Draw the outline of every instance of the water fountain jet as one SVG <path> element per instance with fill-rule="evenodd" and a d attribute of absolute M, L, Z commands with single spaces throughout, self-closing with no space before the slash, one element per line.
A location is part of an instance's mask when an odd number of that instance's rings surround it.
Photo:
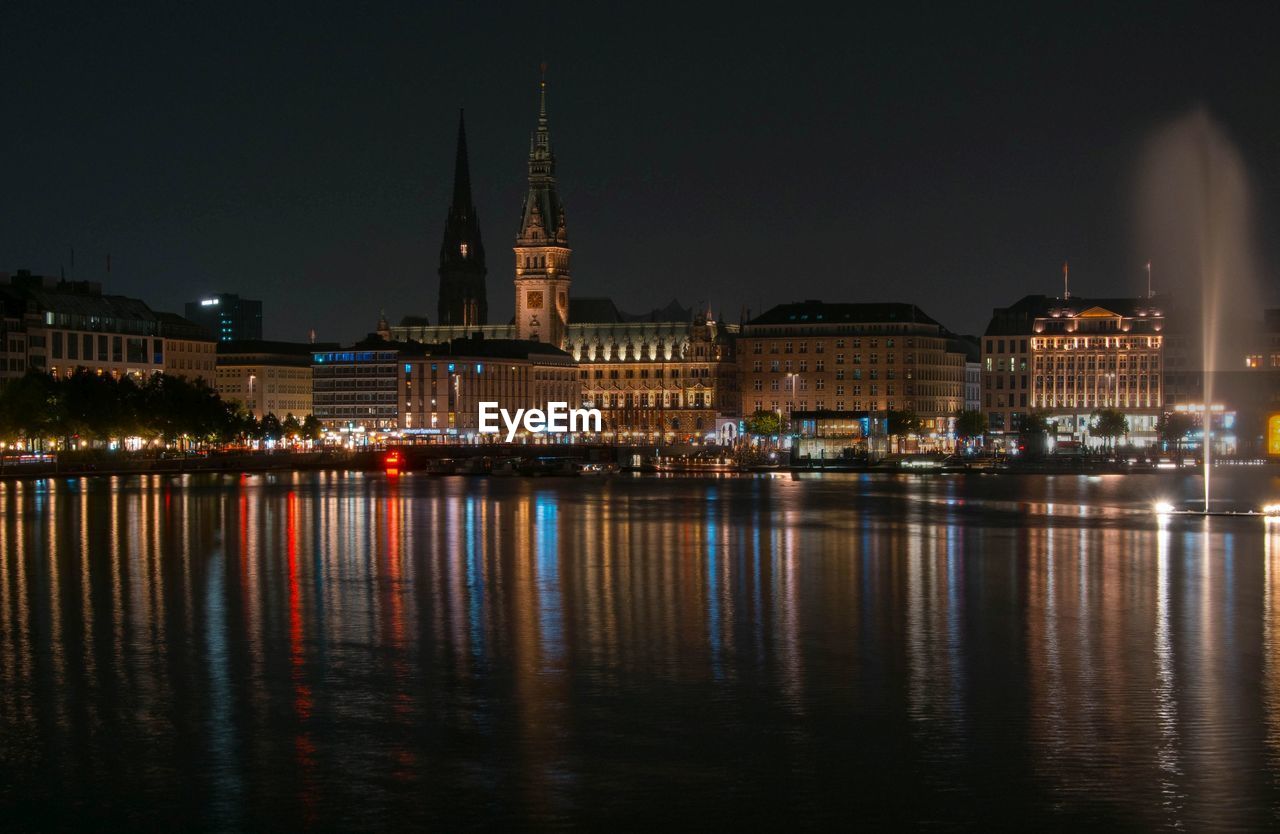
<path fill-rule="evenodd" d="M 1220 391 L 1219 375 L 1247 355 L 1246 339 L 1261 306 L 1252 253 L 1251 201 L 1244 164 L 1236 147 L 1204 109 L 1198 109 L 1162 128 L 1148 144 L 1140 171 L 1138 191 L 1140 231 L 1145 252 L 1156 253 L 1165 295 L 1175 308 L 1167 318 L 1174 328 L 1182 327 L 1189 341 L 1188 357 L 1199 357 L 1202 380 L 1201 415 L 1203 446 L 1203 514 L 1212 512 L 1213 413 Z"/>

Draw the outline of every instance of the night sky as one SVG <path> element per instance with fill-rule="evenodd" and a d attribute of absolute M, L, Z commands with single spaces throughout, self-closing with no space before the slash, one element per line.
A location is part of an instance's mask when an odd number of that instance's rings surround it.
<path fill-rule="evenodd" d="M 625 310 L 644 311 L 671 300 L 709 304 L 728 319 L 790 299 L 913 301 L 956 331 L 982 331 L 992 308 L 1029 293 L 1060 291 L 1062 259 L 1069 258 L 1077 295 L 1138 293 L 1150 254 L 1133 245 L 1132 179 L 1142 142 L 1165 121 L 1204 105 L 1238 143 L 1255 186 L 1261 262 L 1268 277 L 1280 263 L 1280 59 L 1274 3 L 1205 5 L 1125 3 L 979 7 L 967 3 L 943 16 L 929 4 L 871 13 L 850 5 L 842 13 L 784 5 L 765 17 L 738 3 L 715 11 L 681 5 L 533 4 L 450 3 L 299 5 L 289 10 L 218 3 L 202 13 L 171 2 L 136 10 L 7 1 L 1 7 L 0 271 L 66 272 L 171 311 L 207 290 L 262 297 L 268 338 L 352 340 L 373 329 L 379 314 L 435 313 L 438 253 L 451 183 L 458 107 L 466 107 L 473 183 L 488 255 L 491 320 L 510 318 L 512 260 L 540 62 L 547 60 L 552 136 L 574 252 L 574 295 L 611 295 Z"/>

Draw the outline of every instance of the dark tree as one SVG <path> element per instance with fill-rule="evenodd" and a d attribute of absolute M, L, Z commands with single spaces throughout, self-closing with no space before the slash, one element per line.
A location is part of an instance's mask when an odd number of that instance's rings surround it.
<path fill-rule="evenodd" d="M 957 438 L 966 441 L 970 441 L 986 434 L 988 430 L 988 422 L 986 416 L 980 411 L 962 410 L 956 413 L 955 432 Z"/>
<path fill-rule="evenodd" d="M 313 441 L 319 441 L 322 436 L 322 426 L 319 420 L 312 414 L 308 414 L 302 423 L 302 434 L 304 438 Z"/>
<path fill-rule="evenodd" d="M 891 410 L 887 412 L 887 431 L 890 436 L 897 436 L 904 437 L 918 434 L 921 427 L 921 421 L 914 411 L 909 410 Z"/>
<path fill-rule="evenodd" d="M 746 422 L 747 433 L 764 436 L 771 436 L 778 435 L 781 430 L 781 420 L 778 414 L 772 411 L 758 410 L 749 417 Z"/>
<path fill-rule="evenodd" d="M 279 441 L 283 435 L 283 431 L 281 423 L 277 417 L 272 413 L 268 413 L 262 418 L 261 425 L 261 435 L 264 440 Z"/>
<path fill-rule="evenodd" d="M 1129 432 L 1128 418 L 1121 412 L 1115 409 L 1107 408 L 1093 412 L 1090 428 L 1091 433 L 1107 440 L 1110 448 L 1114 450 L 1117 439 Z"/>

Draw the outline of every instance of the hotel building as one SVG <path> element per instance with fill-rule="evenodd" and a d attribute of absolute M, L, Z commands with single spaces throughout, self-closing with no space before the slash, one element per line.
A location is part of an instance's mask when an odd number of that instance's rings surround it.
<path fill-rule="evenodd" d="M 1140 446 L 1156 441 L 1156 425 L 1164 406 L 1164 360 L 1165 318 L 1161 303 L 1154 299 L 1063 299 L 1031 294 L 1007 308 L 997 308 L 982 339 L 982 400 L 992 436 L 1002 441 L 1016 439 L 1030 413 L 1040 413 L 1053 424 L 1051 435 L 1061 444 L 1082 445 L 1101 442 L 1090 438 L 1090 427 L 1095 411 L 1112 408 L 1125 414 L 1129 423 L 1128 441 Z"/>
<path fill-rule="evenodd" d="M 744 325 L 735 349 L 740 372 L 742 414 L 771 410 L 787 418 L 794 412 L 868 413 L 912 410 L 920 419 L 922 441 L 943 444 L 953 433 L 954 415 L 964 406 L 965 352 L 953 342 L 956 337 L 914 305 L 902 303 L 845 304 L 810 301 L 779 305 Z"/>

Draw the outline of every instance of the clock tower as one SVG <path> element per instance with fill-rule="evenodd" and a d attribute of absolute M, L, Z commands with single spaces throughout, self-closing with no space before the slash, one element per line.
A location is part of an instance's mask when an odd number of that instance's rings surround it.
<path fill-rule="evenodd" d="M 515 241 L 515 317 L 517 338 L 544 342 L 560 348 L 565 347 L 569 305 L 571 249 L 568 242 L 564 209 L 556 190 L 555 159 L 551 149 L 547 115 L 545 69 L 544 64 L 537 126 L 532 136 L 528 165 L 528 192 L 524 202 L 520 229 Z"/>

